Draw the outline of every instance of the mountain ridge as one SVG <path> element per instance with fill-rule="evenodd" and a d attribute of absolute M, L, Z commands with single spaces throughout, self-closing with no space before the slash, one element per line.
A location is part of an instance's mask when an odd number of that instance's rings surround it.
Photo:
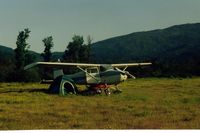
<path fill-rule="evenodd" d="M 92 51 L 93 59 L 94 59 L 101 62 L 102 61 L 100 58 L 104 58 L 103 61 L 109 62 L 111 61 L 115 61 L 116 58 L 121 58 L 120 62 L 138 60 L 143 60 L 155 58 L 160 54 L 167 54 L 167 52 L 172 51 L 183 48 L 184 47 L 193 48 L 197 46 L 199 50 L 199 45 L 196 44 L 200 42 L 199 40 L 200 36 L 200 23 L 196 23 L 194 24 L 188 24 L 172 26 L 168 28 L 142 32 L 138 32 L 132 33 L 125 35 L 112 38 L 94 43 L 92 46 Z M 164 58 L 167 56 L 161 56 Z M 125 54 L 127 55 L 122 55 Z"/>

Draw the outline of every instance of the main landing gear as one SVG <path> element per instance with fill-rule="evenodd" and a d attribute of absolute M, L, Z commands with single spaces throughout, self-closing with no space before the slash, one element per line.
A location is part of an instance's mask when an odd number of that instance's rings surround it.
<path fill-rule="evenodd" d="M 110 95 L 111 93 L 115 94 L 123 92 L 118 88 L 118 85 L 115 85 L 115 87 L 105 84 L 100 84 L 98 85 L 93 85 L 87 86 L 89 92 L 92 92 L 94 94 L 102 94 L 103 92 L 107 95 Z"/>

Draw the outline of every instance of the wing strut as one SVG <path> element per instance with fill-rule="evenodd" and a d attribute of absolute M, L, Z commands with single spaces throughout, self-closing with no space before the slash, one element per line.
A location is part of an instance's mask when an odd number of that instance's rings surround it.
<path fill-rule="evenodd" d="M 124 71 L 129 67 L 127 66 L 122 70 Z"/>

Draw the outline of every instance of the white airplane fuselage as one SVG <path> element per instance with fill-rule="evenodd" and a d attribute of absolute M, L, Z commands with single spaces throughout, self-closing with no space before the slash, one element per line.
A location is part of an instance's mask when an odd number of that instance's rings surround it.
<path fill-rule="evenodd" d="M 111 69 L 101 72 L 93 72 L 95 73 L 90 72 L 86 73 L 81 71 L 82 72 L 74 73 L 76 74 L 66 75 L 66 76 L 73 80 L 76 84 L 85 85 L 91 85 L 106 84 L 110 85 L 115 84 L 115 85 L 120 83 L 121 82 L 125 81 L 127 79 L 127 75 L 125 74 L 123 74 L 118 71 L 113 69 Z"/>

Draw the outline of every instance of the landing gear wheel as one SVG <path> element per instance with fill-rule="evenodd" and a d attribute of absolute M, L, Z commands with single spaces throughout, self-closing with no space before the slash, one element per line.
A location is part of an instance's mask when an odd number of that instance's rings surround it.
<path fill-rule="evenodd" d="M 101 94 L 103 92 L 101 91 L 103 90 L 99 89 L 95 91 L 98 93 L 96 94 Z"/>
<path fill-rule="evenodd" d="M 111 93 L 110 89 L 108 88 L 109 89 L 105 89 L 104 91 L 106 95 L 110 95 Z"/>
<path fill-rule="evenodd" d="M 77 94 L 77 90 L 75 86 L 70 82 L 68 81 L 66 81 L 62 83 L 61 93 L 63 96 L 69 94 Z"/>

